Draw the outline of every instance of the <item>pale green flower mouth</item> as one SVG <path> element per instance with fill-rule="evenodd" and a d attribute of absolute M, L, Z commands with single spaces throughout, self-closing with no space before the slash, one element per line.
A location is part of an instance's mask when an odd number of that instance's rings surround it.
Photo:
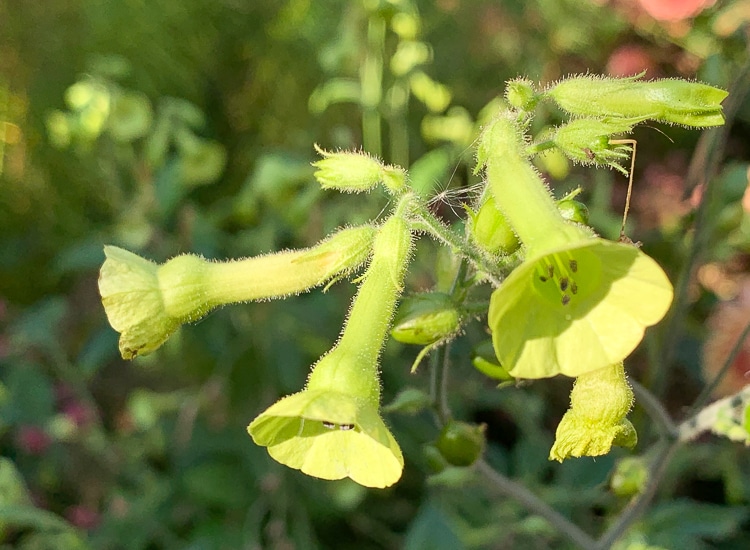
<path fill-rule="evenodd" d="M 673 293 L 671 283 L 656 262 L 633 246 L 592 238 L 529 259 L 516 269 L 492 295 L 488 318 L 497 357 L 513 377 L 521 378 L 542 378 L 557 375 L 577 376 L 621 361 L 634 350 L 643 337 L 645 329 L 662 319 L 671 304 Z"/>
<path fill-rule="evenodd" d="M 248 426 L 248 431 L 256 444 L 267 447 L 270 456 L 279 462 L 311 476 L 329 480 L 348 478 L 364 486 L 378 488 L 389 487 L 401 477 L 404 462 L 400 448 L 378 413 L 378 402 L 335 391 L 325 390 L 306 390 L 282 399 L 262 413 Z"/>

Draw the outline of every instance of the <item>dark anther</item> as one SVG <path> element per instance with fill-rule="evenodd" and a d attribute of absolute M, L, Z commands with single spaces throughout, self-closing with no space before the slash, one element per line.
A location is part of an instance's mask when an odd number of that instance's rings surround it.
<path fill-rule="evenodd" d="M 571 259 L 570 261 L 569 259 L 569 264 L 570 268 L 574 273 L 577 272 L 578 267 L 577 262 L 577 260 Z"/>
<path fill-rule="evenodd" d="M 562 277 L 559 282 L 560 289 L 561 291 L 565 291 L 568 287 L 569 281 L 567 277 Z"/>
<path fill-rule="evenodd" d="M 331 422 L 323 421 L 322 422 L 323 426 L 328 429 L 334 429 L 336 426 L 336 424 Z"/>
<path fill-rule="evenodd" d="M 563 294 L 562 299 L 562 305 L 566 305 L 570 302 L 571 298 L 568 294 Z"/>
<path fill-rule="evenodd" d="M 548 280 L 547 277 L 541 276 L 538 278 L 542 281 L 540 282 L 546 282 Z"/>
<path fill-rule="evenodd" d="M 347 431 L 354 429 L 354 424 L 342 424 L 339 426 L 340 430 Z"/>
<path fill-rule="evenodd" d="M 554 276 L 554 266 L 550 265 L 548 265 L 548 270 L 549 278 L 553 278 Z"/>
<path fill-rule="evenodd" d="M 571 286 L 571 291 L 573 295 L 577 294 L 578 288 L 576 283 L 572 281 Z"/>

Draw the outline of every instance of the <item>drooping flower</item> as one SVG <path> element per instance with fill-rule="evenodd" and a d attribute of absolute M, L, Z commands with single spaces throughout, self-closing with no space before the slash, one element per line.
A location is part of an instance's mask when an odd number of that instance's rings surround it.
<path fill-rule="evenodd" d="M 512 113 L 499 115 L 483 133 L 480 143 L 480 161 L 485 164 L 489 188 L 496 203 L 508 220 L 526 249 L 526 258 L 492 294 L 488 317 L 495 351 L 500 362 L 512 376 L 519 378 L 541 378 L 562 374 L 577 376 L 622 361 L 641 341 L 645 328 L 658 322 L 668 310 L 673 294 L 671 284 L 659 266 L 636 247 L 595 238 L 587 228 L 564 219 L 541 178 L 526 158 L 521 130 Z"/>
<path fill-rule="evenodd" d="M 613 445 L 631 448 L 637 444 L 637 435 L 633 426 L 626 417 L 633 404 L 633 393 L 628 383 L 622 362 L 577 377 L 571 392 L 571 406 L 562 419 L 557 429 L 555 442 L 550 452 L 549 459 L 562 462 L 566 457 L 599 456 L 609 453 Z"/>
<path fill-rule="evenodd" d="M 312 248 L 282 252 L 228 262 L 213 262 L 192 254 L 177 256 L 161 266 L 119 247 L 105 246 L 106 259 L 99 274 L 99 288 L 106 314 L 112 327 L 120 333 L 119 349 L 123 358 L 129 359 L 152 352 L 162 345 L 172 333 L 184 323 L 197 320 L 213 308 L 230 303 L 278 297 L 301 292 L 354 270 L 368 258 L 375 231 L 370 225 L 341 230 Z"/>
<path fill-rule="evenodd" d="M 378 360 L 400 292 L 411 245 L 411 234 L 407 223 L 397 211 L 379 230 L 374 242 L 372 259 L 355 298 L 340 340 L 313 368 L 306 387 L 303 391 L 284 398 L 260 414 L 247 428 L 256 444 L 267 447 L 270 456 L 279 462 L 312 476 L 330 480 L 348 478 L 364 486 L 382 488 L 392 485 L 400 478 L 403 468 L 403 458 L 400 448 L 382 420 L 379 413 L 380 387 L 378 372 Z M 407 197 L 400 204 L 409 202 Z"/>
<path fill-rule="evenodd" d="M 645 328 L 660 321 L 671 303 L 673 292 L 669 280 L 655 261 L 633 246 L 591 237 L 527 260 L 513 271 L 491 297 L 488 321 L 492 330 L 493 342 L 500 363 L 508 366 L 510 375 L 521 378 L 542 378 L 559 374 L 577 376 L 619 361 L 631 353 L 643 338 Z"/>

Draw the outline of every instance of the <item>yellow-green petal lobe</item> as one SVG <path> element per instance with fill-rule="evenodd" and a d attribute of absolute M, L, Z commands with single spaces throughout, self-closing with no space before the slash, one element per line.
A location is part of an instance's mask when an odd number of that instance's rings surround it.
<path fill-rule="evenodd" d="M 515 270 L 492 295 L 488 319 L 493 338 L 493 345 L 499 361 L 516 378 L 543 378 L 562 374 L 574 377 L 621 361 L 632 352 L 642 339 L 646 328 L 662 319 L 671 304 L 673 293 L 671 283 L 655 261 L 633 246 L 592 238 L 528 259 Z"/>
<path fill-rule="evenodd" d="M 123 358 L 129 359 L 152 352 L 160 346 L 180 325 L 179 321 L 167 315 L 162 299 L 158 275 L 158 265 L 126 250 L 113 246 L 104 246 L 106 259 L 100 271 L 98 286 L 107 317 L 112 327 L 120 333 L 119 348 Z"/>
<path fill-rule="evenodd" d="M 398 481 L 403 469 L 403 458 L 400 448 L 378 413 L 377 402 L 334 391 L 316 390 L 306 390 L 282 399 L 257 417 L 247 428 L 256 444 L 267 447 L 270 456 L 279 462 L 313 477 L 330 480 L 342 479 L 347 477 L 364 486 L 378 488 L 388 487 Z"/>

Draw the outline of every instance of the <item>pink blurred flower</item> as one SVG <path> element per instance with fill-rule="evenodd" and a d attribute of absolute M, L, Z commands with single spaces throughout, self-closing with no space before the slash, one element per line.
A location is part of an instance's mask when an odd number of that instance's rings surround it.
<path fill-rule="evenodd" d="M 89 407 L 77 401 L 73 400 L 66 403 L 60 408 L 61 412 L 67 416 L 71 421 L 75 423 L 77 427 L 81 428 L 91 423 L 93 419 L 93 414 Z"/>
<path fill-rule="evenodd" d="M 51 438 L 42 428 L 35 426 L 28 425 L 19 427 L 16 438 L 17 445 L 21 450 L 30 455 L 40 455 L 45 452 L 52 442 Z"/>
<path fill-rule="evenodd" d="M 714 3 L 714 0 L 637 0 L 641 7 L 653 18 L 662 21 L 677 21 L 693 17 Z"/>
<path fill-rule="evenodd" d="M 96 527 L 100 520 L 100 516 L 98 512 L 84 505 L 75 505 L 67 508 L 64 515 L 68 521 L 77 527 L 86 530 L 92 529 Z"/>
<path fill-rule="evenodd" d="M 656 65 L 648 52 L 643 47 L 633 44 L 628 44 L 619 47 L 611 54 L 607 62 L 606 70 L 608 74 L 618 77 L 632 76 L 646 70 L 648 78 L 654 78 L 656 71 Z"/>
<path fill-rule="evenodd" d="M 750 283 L 746 280 L 736 300 L 720 304 L 708 320 L 709 334 L 703 348 L 703 356 L 702 369 L 706 382 L 712 381 L 717 373 L 722 369 L 742 333 L 750 320 L 750 304 L 747 297 L 749 293 Z M 750 338 L 746 338 L 726 374 L 713 392 L 715 397 L 722 397 L 734 394 L 750 382 Z"/>

